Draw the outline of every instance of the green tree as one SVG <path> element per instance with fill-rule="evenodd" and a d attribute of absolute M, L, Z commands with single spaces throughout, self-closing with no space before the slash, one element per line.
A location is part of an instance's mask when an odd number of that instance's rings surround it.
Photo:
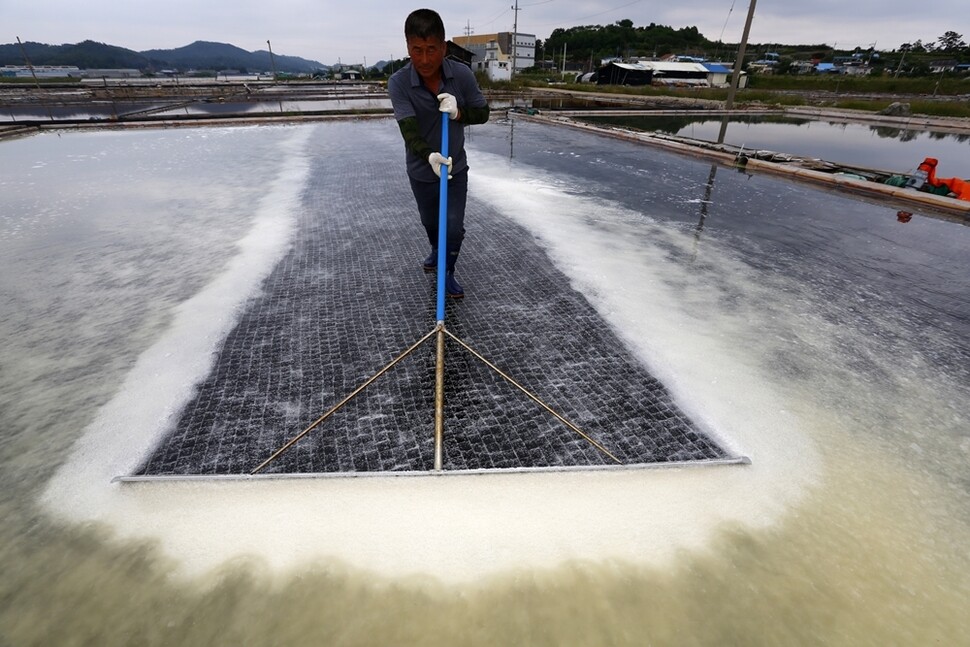
<path fill-rule="evenodd" d="M 953 31 L 948 31 L 938 38 L 939 45 L 938 50 L 949 52 L 952 52 L 964 49 L 968 46 L 963 40 L 963 36 Z"/>
<path fill-rule="evenodd" d="M 685 53 L 702 55 L 715 48 L 715 44 L 707 40 L 694 25 L 676 30 L 671 27 L 652 23 L 645 27 L 636 27 L 631 19 L 624 19 L 607 26 L 595 25 L 572 27 L 567 29 L 556 28 L 544 44 L 544 54 L 546 58 L 560 56 L 565 45 L 568 60 L 582 62 L 615 56 L 627 57 L 637 55 L 646 56 Z"/>

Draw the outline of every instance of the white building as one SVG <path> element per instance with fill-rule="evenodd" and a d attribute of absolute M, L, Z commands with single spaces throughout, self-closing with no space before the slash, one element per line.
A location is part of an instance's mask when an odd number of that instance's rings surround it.
<path fill-rule="evenodd" d="M 517 31 L 514 35 L 514 45 L 510 47 L 509 55 L 514 57 L 514 62 L 513 67 L 514 71 L 520 71 L 529 68 L 534 67 L 535 63 L 536 42 L 536 38 L 534 34 L 525 34 Z M 510 34 L 510 41 L 513 41 Z"/>
<path fill-rule="evenodd" d="M 0 68 L 0 76 L 7 77 L 26 78 L 30 78 L 34 76 L 38 78 L 80 78 L 81 74 L 81 70 L 75 66 L 56 66 L 42 65 L 30 67 L 24 66 L 6 65 Z"/>
<path fill-rule="evenodd" d="M 607 63 L 588 79 L 599 84 L 622 85 L 642 85 L 647 83 L 657 86 L 698 87 L 728 87 L 733 71 L 723 63 L 639 60 L 625 64 L 614 59 L 607 59 Z M 746 73 L 742 71 L 739 84 L 741 88 L 746 87 Z"/>
<path fill-rule="evenodd" d="M 112 68 L 104 69 L 90 68 L 83 71 L 82 75 L 87 78 L 139 78 L 144 75 L 138 70 L 129 68 Z"/>
<path fill-rule="evenodd" d="M 491 81 L 507 81 L 511 80 L 511 69 L 509 61 L 501 60 L 487 60 L 480 62 L 476 62 L 476 70 L 483 71 Z"/>
<path fill-rule="evenodd" d="M 461 36 L 452 39 L 458 45 L 474 54 L 473 69 L 488 70 L 484 62 L 489 60 L 504 61 L 508 63 L 510 74 L 535 66 L 536 38 L 534 34 L 528 34 L 520 32 L 501 32 L 492 34 Z"/>
<path fill-rule="evenodd" d="M 491 81 L 507 81 L 511 79 L 511 62 L 509 58 L 502 53 L 497 40 L 491 40 L 485 44 L 483 57 L 479 52 L 473 52 L 474 55 L 471 67 L 475 72 L 484 72 Z"/>

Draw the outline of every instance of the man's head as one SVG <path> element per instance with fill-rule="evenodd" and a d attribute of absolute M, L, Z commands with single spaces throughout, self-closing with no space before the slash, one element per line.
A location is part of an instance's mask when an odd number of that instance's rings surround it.
<path fill-rule="evenodd" d="M 443 23 L 437 12 L 429 9 L 419 9 L 412 12 L 405 21 L 405 33 L 409 55 L 413 66 L 422 77 L 434 77 L 438 72 L 446 53 L 445 32 Z"/>
<path fill-rule="evenodd" d="M 406 40 L 415 37 L 426 39 L 431 37 L 444 42 L 445 38 L 445 29 L 441 18 L 438 13 L 430 9 L 419 9 L 414 11 L 406 18 L 405 25 L 405 34 Z"/>

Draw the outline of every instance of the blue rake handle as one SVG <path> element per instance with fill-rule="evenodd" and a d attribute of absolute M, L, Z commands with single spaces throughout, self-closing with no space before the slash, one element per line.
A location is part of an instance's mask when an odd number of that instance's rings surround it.
<path fill-rule="evenodd" d="M 445 286 L 447 246 L 448 167 L 443 167 L 440 177 L 438 239 L 437 276 L 437 307 L 436 316 L 438 324 L 443 324 L 445 317 Z M 449 153 L 449 114 L 442 112 L 441 155 L 447 159 Z"/>

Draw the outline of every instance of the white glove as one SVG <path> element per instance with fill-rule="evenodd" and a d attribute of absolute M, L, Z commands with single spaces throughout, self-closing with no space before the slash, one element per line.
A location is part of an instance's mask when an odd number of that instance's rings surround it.
<path fill-rule="evenodd" d="M 441 176 L 441 166 L 446 166 L 448 169 L 448 179 L 452 179 L 451 173 L 452 159 L 449 155 L 448 159 L 444 157 L 438 152 L 433 152 L 428 156 L 428 161 L 436 175 L 440 178 Z"/>
<path fill-rule="evenodd" d="M 445 113 L 449 113 L 449 119 L 454 120 L 458 118 L 458 106 L 456 97 L 448 93 L 443 93 L 436 96 L 439 101 L 439 111 Z"/>

